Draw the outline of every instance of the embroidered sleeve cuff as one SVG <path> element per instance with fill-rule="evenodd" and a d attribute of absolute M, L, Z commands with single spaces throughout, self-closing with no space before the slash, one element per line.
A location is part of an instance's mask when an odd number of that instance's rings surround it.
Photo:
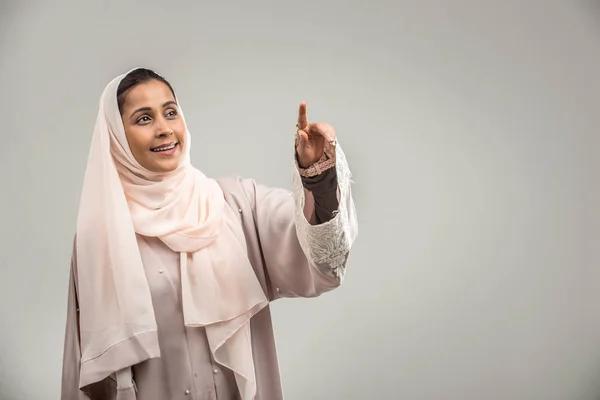
<path fill-rule="evenodd" d="M 310 178 L 322 174 L 323 172 L 335 167 L 336 163 L 335 143 L 333 144 L 326 144 L 323 155 L 317 162 L 306 168 L 301 168 L 298 163 L 297 154 L 296 155 L 296 165 L 301 176 L 305 178 Z"/>
<path fill-rule="evenodd" d="M 293 185 L 293 192 L 295 200 L 295 222 L 298 239 L 305 254 L 311 263 L 318 266 L 328 266 L 337 279 L 342 280 L 345 272 L 345 267 L 348 254 L 357 234 L 358 229 L 355 209 L 351 193 L 351 174 L 344 154 L 338 142 L 332 145 L 334 152 L 334 163 L 337 179 L 337 184 L 340 196 L 339 206 L 332 219 L 321 224 L 311 226 L 304 213 L 305 195 L 301 172 L 296 161 Z"/>

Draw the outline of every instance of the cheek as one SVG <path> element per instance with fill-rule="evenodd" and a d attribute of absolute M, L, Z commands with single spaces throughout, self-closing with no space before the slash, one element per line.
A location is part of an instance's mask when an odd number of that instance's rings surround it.
<path fill-rule="evenodd" d="M 184 142 L 185 142 L 186 136 L 186 124 L 180 121 L 174 127 L 174 131 L 175 131 L 179 141 Z"/>
<path fill-rule="evenodd" d="M 152 135 L 148 135 L 148 133 L 146 129 L 139 127 L 132 127 L 126 130 L 126 135 L 131 151 L 135 154 L 139 154 L 146 151 L 150 146 L 150 142 Z"/>
<path fill-rule="evenodd" d="M 175 125 L 174 129 L 180 134 L 182 134 L 184 135 L 186 130 L 186 126 L 182 119 L 178 119 L 175 121 Z"/>

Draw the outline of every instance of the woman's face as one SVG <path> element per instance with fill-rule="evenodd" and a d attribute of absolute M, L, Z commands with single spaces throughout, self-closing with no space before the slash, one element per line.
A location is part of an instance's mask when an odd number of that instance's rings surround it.
<path fill-rule="evenodd" d="M 181 117 L 178 106 L 172 93 L 168 86 L 162 82 L 153 80 L 133 87 L 126 95 L 121 114 L 127 140 L 131 150 L 138 163 L 150 171 L 159 173 L 172 171 L 177 168 L 183 153 L 186 129 L 185 123 Z"/>

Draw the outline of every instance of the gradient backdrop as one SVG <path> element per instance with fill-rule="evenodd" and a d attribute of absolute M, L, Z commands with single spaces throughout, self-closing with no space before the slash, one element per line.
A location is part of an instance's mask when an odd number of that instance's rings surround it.
<path fill-rule="evenodd" d="M 600 5 L 598 1 L 513 0 L 281 1 L 223 2 L 193 1 L 2 1 L 0 5 L 0 127 L 2 140 L 0 202 L 0 400 L 58 400 L 70 254 L 82 181 L 100 93 L 109 79 L 136 66 L 151 67 L 171 81 L 178 93 L 194 139 L 193 163 L 212 177 L 237 173 L 269 185 L 291 187 L 291 150 L 299 101 L 307 100 L 310 120 L 326 120 L 336 127 L 354 173 L 360 230 L 344 287 L 319 299 L 278 301 L 273 307 L 285 399 L 520 400 L 597 400 L 600 396 Z"/>

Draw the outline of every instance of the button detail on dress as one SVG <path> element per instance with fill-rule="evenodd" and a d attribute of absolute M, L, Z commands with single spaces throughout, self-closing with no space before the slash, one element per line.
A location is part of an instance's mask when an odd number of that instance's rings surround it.
<path fill-rule="evenodd" d="M 218 374 L 219 371 L 217 369 L 213 369 L 213 373 L 216 374 Z"/>
<path fill-rule="evenodd" d="M 159 272 L 161 274 L 165 271 L 162 269 L 160 269 Z"/>
<path fill-rule="evenodd" d="M 279 292 L 280 292 L 280 288 L 276 287 L 276 291 Z"/>
<path fill-rule="evenodd" d="M 239 213 L 242 213 L 242 209 L 240 207 L 238 210 Z"/>
<path fill-rule="evenodd" d="M 190 394 L 190 390 L 185 390 L 185 395 L 189 395 Z"/>

